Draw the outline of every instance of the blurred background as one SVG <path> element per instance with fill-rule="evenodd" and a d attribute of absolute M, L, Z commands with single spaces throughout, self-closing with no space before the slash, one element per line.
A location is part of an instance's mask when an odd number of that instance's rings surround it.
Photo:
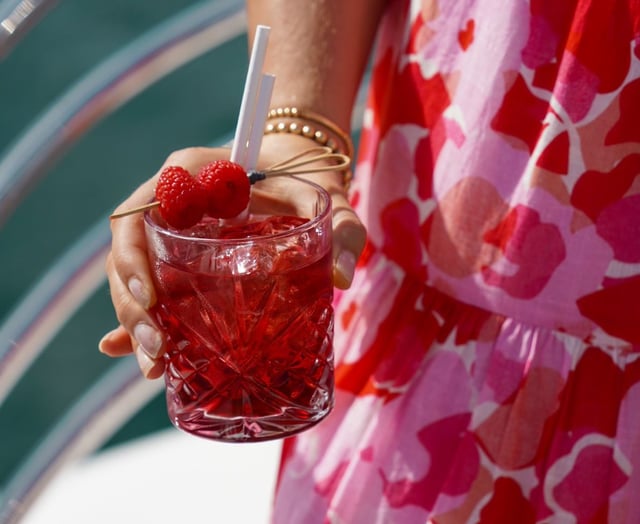
<path fill-rule="evenodd" d="M 230 137 L 235 127 L 248 60 L 245 34 L 239 34 L 222 45 L 195 58 L 133 97 L 78 136 L 62 154 L 47 162 L 46 168 L 0 225 L 0 327 L 52 264 L 66 254 L 72 245 L 90 229 L 107 221 L 110 211 L 139 184 L 151 176 L 171 151 L 187 146 L 216 144 Z M 169 21 L 204 4 L 179 0 L 65 0 L 51 3 L 39 21 L 0 60 L 0 162 L 56 102 L 93 70 L 151 32 L 155 32 Z M 117 363 L 99 353 L 96 345 L 103 334 L 117 325 L 104 282 L 51 340 L 40 357 L 30 367 L 0 407 L 0 490 L 23 458 L 81 394 Z M 157 395 L 106 442 L 106 448 L 169 426 L 163 396 Z M 0 16 L 3 6 L 18 3 L 0 1 Z M 0 340 L 0 344 L 10 344 L 16 341 Z M 223 0 L 212 0 L 206 4 L 217 4 Z"/>

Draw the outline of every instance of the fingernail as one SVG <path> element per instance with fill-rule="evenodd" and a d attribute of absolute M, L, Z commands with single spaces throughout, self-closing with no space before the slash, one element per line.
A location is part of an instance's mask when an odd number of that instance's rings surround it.
<path fill-rule="evenodd" d="M 155 362 L 146 353 L 141 347 L 138 347 L 135 353 L 138 365 L 141 370 L 142 374 L 147 377 L 155 365 Z"/>
<path fill-rule="evenodd" d="M 114 329 L 104 335 L 99 342 L 98 347 L 99 351 L 103 353 L 105 352 L 104 349 L 104 344 L 108 343 L 113 333 L 115 333 L 116 329 Z"/>
<path fill-rule="evenodd" d="M 141 349 L 151 358 L 158 358 L 160 350 L 162 346 L 162 340 L 160 335 L 157 330 L 145 323 L 140 322 L 134 327 L 133 334 Z"/>
<path fill-rule="evenodd" d="M 128 288 L 130 292 L 138 303 L 145 309 L 149 308 L 150 297 L 148 292 L 142 283 L 142 281 L 136 277 L 132 277 L 128 283 Z"/>
<path fill-rule="evenodd" d="M 350 283 L 352 280 L 354 275 L 356 263 L 356 257 L 351 251 L 345 250 L 338 255 L 336 262 L 336 270 L 346 282 Z"/>

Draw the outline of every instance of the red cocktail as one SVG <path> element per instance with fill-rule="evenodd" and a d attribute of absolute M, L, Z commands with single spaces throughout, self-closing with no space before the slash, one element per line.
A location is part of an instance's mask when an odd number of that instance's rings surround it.
<path fill-rule="evenodd" d="M 151 261 L 158 301 L 153 311 L 168 340 L 165 374 L 168 410 L 172 423 L 185 431 L 208 438 L 231 441 L 257 441 L 283 437 L 306 429 L 326 416 L 333 405 L 333 358 L 332 347 L 333 325 L 331 262 L 331 217 L 329 196 L 323 189 L 302 179 L 285 180 L 289 194 L 295 194 L 298 203 L 285 214 L 265 214 L 264 199 L 262 209 L 252 202 L 252 215 L 248 221 L 233 225 L 217 219 L 206 219 L 190 230 L 177 232 L 167 228 L 155 210 L 147 213 L 145 220 Z"/>

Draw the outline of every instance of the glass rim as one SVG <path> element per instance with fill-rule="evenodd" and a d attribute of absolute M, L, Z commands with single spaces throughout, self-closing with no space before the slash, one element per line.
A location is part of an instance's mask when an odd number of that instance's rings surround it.
<path fill-rule="evenodd" d="M 327 190 L 315 182 L 293 176 L 290 178 L 314 188 L 322 199 L 323 209 L 318 215 L 299 225 L 285 231 L 263 235 L 258 235 L 242 238 L 213 238 L 192 236 L 184 234 L 179 231 L 166 228 L 153 219 L 152 212 L 158 212 L 157 208 L 148 210 L 143 213 L 145 225 L 164 237 L 179 241 L 183 241 L 194 242 L 204 244 L 218 244 L 222 245 L 237 244 L 237 245 L 268 241 L 280 238 L 284 238 L 300 234 L 307 230 L 314 228 L 318 223 L 326 219 L 327 215 L 331 213 L 331 197 Z"/>

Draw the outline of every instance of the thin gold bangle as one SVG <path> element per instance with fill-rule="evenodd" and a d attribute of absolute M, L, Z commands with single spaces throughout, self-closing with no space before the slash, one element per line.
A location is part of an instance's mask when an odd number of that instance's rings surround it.
<path fill-rule="evenodd" d="M 339 147 L 335 139 L 331 137 L 326 133 L 307 124 L 300 124 L 294 121 L 287 122 L 283 121 L 274 122 L 267 123 L 265 127 L 264 134 L 279 133 L 288 133 L 300 135 L 310 139 L 323 146 L 330 148 L 335 153 L 343 153 L 342 148 Z"/>
<path fill-rule="evenodd" d="M 353 162 L 354 146 L 350 135 L 333 122 L 320 114 L 307 110 L 302 110 L 296 107 L 278 107 L 270 110 L 267 117 L 267 123 L 264 130 L 264 134 L 279 133 L 286 133 L 297 134 L 310 139 L 321 145 L 329 147 L 333 152 L 346 154 Z M 353 176 L 351 167 L 344 172 L 343 183 L 346 190 L 348 190 Z M 343 147 L 339 147 L 337 142 L 342 142 Z M 276 124 L 271 120 L 279 120 Z M 317 125 L 325 129 L 318 129 Z"/>
<path fill-rule="evenodd" d="M 302 109 L 294 106 L 273 108 L 268 112 L 267 120 L 289 118 L 314 123 L 319 125 L 327 130 L 342 142 L 344 146 L 342 152 L 351 158 L 353 158 L 354 149 L 353 142 L 349 134 L 334 122 L 320 114 L 306 109 Z"/>
<path fill-rule="evenodd" d="M 342 153 L 341 149 L 336 146 L 336 142 L 324 132 L 315 129 L 307 124 L 301 125 L 295 122 L 279 122 L 275 124 L 271 123 L 267 124 L 265 128 L 264 134 L 284 133 L 295 134 L 308 138 L 323 146 L 325 146 L 335 153 Z M 353 173 L 350 166 L 352 158 L 346 155 L 350 159 L 349 167 L 340 169 L 343 173 L 343 185 L 346 191 L 348 191 L 353 177 Z"/>

